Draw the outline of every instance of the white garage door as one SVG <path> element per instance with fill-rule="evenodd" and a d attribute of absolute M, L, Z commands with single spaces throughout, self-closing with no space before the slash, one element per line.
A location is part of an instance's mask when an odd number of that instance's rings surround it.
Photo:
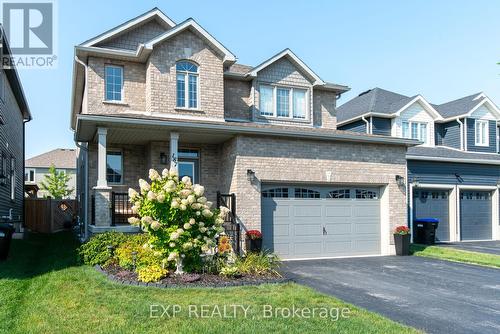
<path fill-rule="evenodd" d="M 288 186 L 262 186 L 262 220 L 263 246 L 279 255 L 282 259 L 292 259 L 326 257 L 366 255 L 380 255 L 380 205 L 378 189 L 360 187 L 350 188 Z"/>

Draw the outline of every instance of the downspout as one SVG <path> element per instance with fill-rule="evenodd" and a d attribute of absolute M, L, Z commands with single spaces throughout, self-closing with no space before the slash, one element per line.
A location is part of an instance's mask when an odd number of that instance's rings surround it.
<path fill-rule="evenodd" d="M 455 120 L 459 123 L 460 131 L 460 150 L 464 150 L 464 140 L 464 125 L 462 121 L 458 118 Z"/>
<path fill-rule="evenodd" d="M 89 195 L 88 190 L 88 143 L 84 146 L 80 143 L 76 141 L 76 145 L 84 154 L 84 168 L 83 181 L 84 195 L 81 199 L 83 202 L 84 211 L 83 215 L 84 227 L 83 240 L 86 240 L 88 236 L 88 199 Z"/>
<path fill-rule="evenodd" d="M 367 134 L 371 134 L 370 123 L 363 115 L 361 118 L 366 124 L 366 132 Z"/>
<path fill-rule="evenodd" d="M 468 149 L 468 136 L 467 131 L 468 133 L 467 124 L 467 118 L 464 118 L 464 136 L 464 151 L 467 151 Z"/>

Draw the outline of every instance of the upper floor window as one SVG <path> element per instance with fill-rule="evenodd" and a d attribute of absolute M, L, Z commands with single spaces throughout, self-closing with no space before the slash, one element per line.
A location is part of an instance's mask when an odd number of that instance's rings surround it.
<path fill-rule="evenodd" d="M 176 79 L 177 91 L 176 95 L 177 99 L 176 106 L 182 108 L 190 108 L 194 109 L 198 108 L 198 66 L 191 62 L 187 61 L 179 61 L 176 65 Z"/>
<path fill-rule="evenodd" d="M 105 97 L 106 101 L 122 101 L 123 95 L 123 67 L 119 66 L 111 65 L 105 65 Z"/>
<path fill-rule="evenodd" d="M 402 124 L 402 136 L 403 138 L 414 139 L 421 141 L 425 144 L 426 142 L 427 144 L 427 123 L 417 122 L 403 121 Z"/>
<path fill-rule="evenodd" d="M 307 101 L 307 90 L 303 89 L 265 85 L 260 85 L 259 89 L 260 97 L 260 115 L 265 116 L 271 116 L 283 118 L 302 119 L 306 119 Z"/>
<path fill-rule="evenodd" d="M 489 121 L 485 120 L 476 120 L 475 123 L 475 145 L 478 146 L 489 146 Z"/>

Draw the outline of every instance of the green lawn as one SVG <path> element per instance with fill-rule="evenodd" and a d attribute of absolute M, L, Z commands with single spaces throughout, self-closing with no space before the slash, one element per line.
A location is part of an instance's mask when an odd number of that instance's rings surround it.
<path fill-rule="evenodd" d="M 210 289 L 166 289 L 125 286 L 108 281 L 104 276 L 88 266 L 78 266 L 75 262 L 75 248 L 77 244 L 68 233 L 49 236 L 32 235 L 24 241 L 14 240 L 11 259 L 0 264 L 0 333 L 160 333 L 259 333 L 263 332 L 286 333 L 416 333 L 416 331 L 398 324 L 376 314 L 365 311 L 296 284 L 268 285 L 253 287 Z M 303 307 L 351 308 L 350 317 L 335 321 L 318 317 L 306 319 L 263 318 L 261 309 L 266 303 L 275 307 Z M 250 308 L 247 319 L 240 310 L 236 319 L 204 319 L 188 316 L 189 304 L 196 305 L 201 317 L 201 305 L 243 305 Z M 150 308 L 151 304 L 171 305 L 178 304 L 183 310 L 174 318 L 150 318 Z"/>
<path fill-rule="evenodd" d="M 449 247 L 428 246 L 417 244 L 411 244 L 411 251 L 413 255 L 440 259 L 452 261 L 487 266 L 500 268 L 500 256 L 498 255 L 475 252 L 461 250 Z"/>

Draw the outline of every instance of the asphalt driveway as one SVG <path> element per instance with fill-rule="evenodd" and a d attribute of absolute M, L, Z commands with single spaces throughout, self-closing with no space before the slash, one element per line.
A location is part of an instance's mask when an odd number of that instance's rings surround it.
<path fill-rule="evenodd" d="M 451 243 L 436 244 L 437 246 L 444 247 L 449 247 L 458 249 L 462 250 L 493 254 L 500 255 L 500 241 L 477 241 L 473 242 L 469 242 Z"/>
<path fill-rule="evenodd" d="M 437 260 L 414 256 L 406 257 L 378 257 L 286 262 L 283 266 L 286 276 L 292 278 L 297 282 L 311 287 L 324 293 L 332 295 L 350 303 L 378 313 L 401 323 L 432 333 L 479 333 L 483 334 L 500 332 L 500 270 L 496 269 Z"/>

